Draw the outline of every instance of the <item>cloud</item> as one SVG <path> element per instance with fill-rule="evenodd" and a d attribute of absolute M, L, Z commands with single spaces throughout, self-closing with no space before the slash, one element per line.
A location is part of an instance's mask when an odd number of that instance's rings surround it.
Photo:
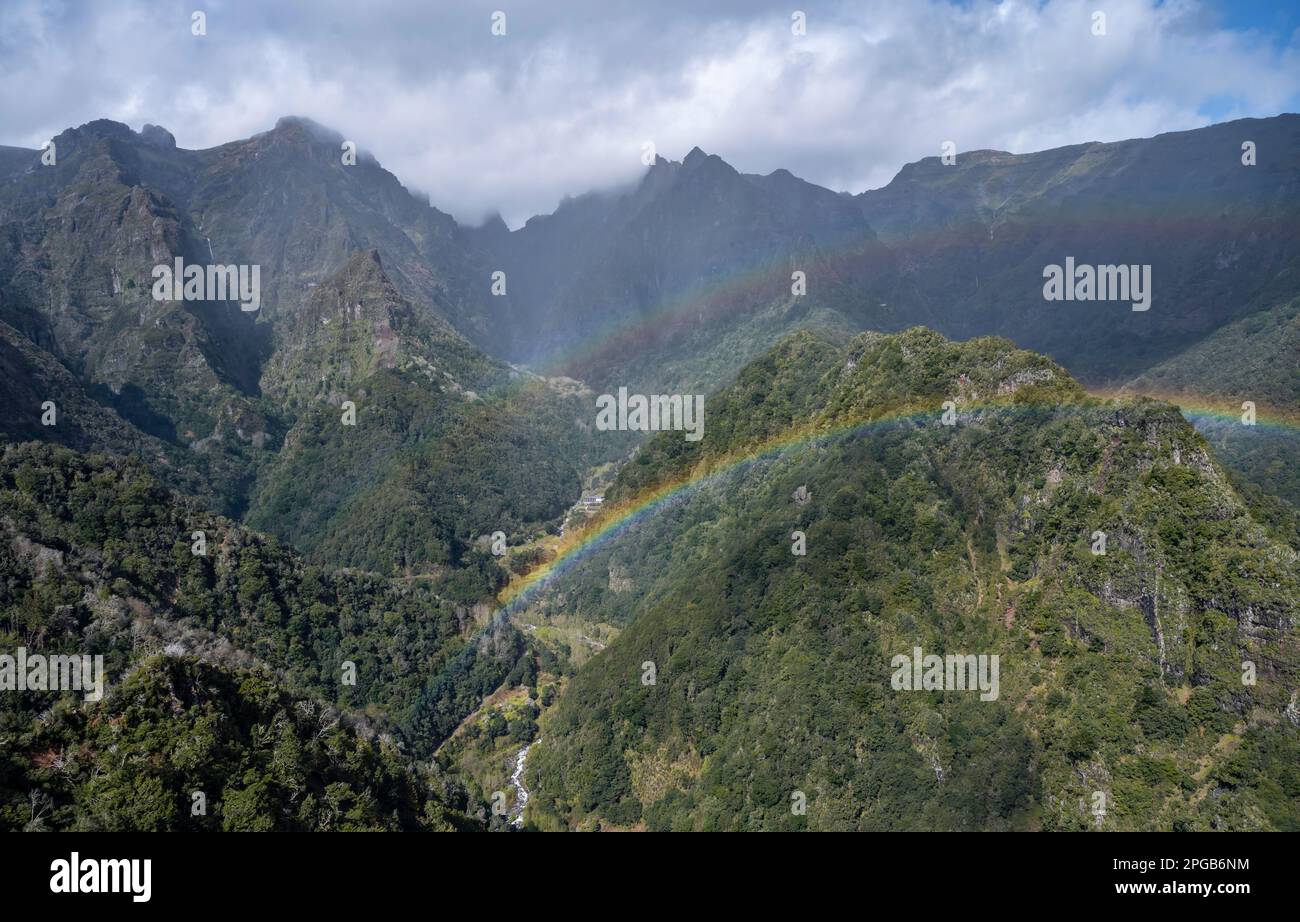
<path fill-rule="evenodd" d="M 651 3 L 500 1 L 426 6 L 383 0 L 290 0 L 286 3 L 224 2 L 77 4 L 8 0 L 0 10 L 0 142 L 35 147 L 64 128 L 99 117 L 162 124 L 186 147 L 207 147 L 267 129 L 283 114 L 306 115 L 345 134 L 445 210 L 469 222 L 497 209 L 513 224 L 553 208 L 561 197 L 632 179 L 640 170 L 643 143 L 674 159 L 698 144 L 746 171 L 764 173 L 783 167 L 814 182 L 852 192 L 884 184 L 907 161 L 938 153 L 943 140 L 955 140 L 959 150 L 994 148 L 1025 151 L 1090 140 L 1114 140 L 1206 125 L 1212 119 L 1284 112 L 1300 98 L 1300 54 L 1296 37 L 1222 27 L 1217 7 L 1192 0 L 1097 0 L 812 3 L 724 2 L 709 5 L 673 0 Z M 207 36 L 191 35 L 191 12 L 197 5 L 207 13 Z M 491 13 L 504 7 L 507 35 L 491 35 Z M 806 35 L 791 33 L 792 7 L 806 11 Z M 1106 35 L 1093 35 L 1092 12 L 1101 6 L 1106 14 Z"/>

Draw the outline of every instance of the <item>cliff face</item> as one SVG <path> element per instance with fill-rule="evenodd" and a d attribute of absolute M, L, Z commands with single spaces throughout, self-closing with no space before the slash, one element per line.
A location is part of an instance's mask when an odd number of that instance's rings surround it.
<path fill-rule="evenodd" d="M 303 119 L 289 118 L 253 138 L 202 151 L 179 150 L 165 130 L 151 125 L 139 134 L 116 122 L 96 121 L 55 138 L 56 164 L 43 166 L 38 151 L 14 154 L 15 169 L 0 190 L 0 321 L 7 324 L 15 416 L 2 424 L 10 437 L 45 438 L 82 449 L 131 446 L 174 484 L 311 550 L 346 543 L 343 561 L 388 570 L 439 565 L 458 558 L 475 535 L 503 528 L 540 529 L 577 498 L 583 465 L 596 456 L 581 424 L 588 419 L 585 392 L 524 375 L 484 353 L 467 338 L 493 326 L 488 271 L 478 265 L 455 221 L 412 195 L 365 153 L 345 165 L 341 137 Z M 360 497 L 378 492 L 408 498 L 432 489 L 426 481 L 413 488 L 413 470 L 431 451 L 457 470 L 493 467 L 469 456 L 493 453 L 477 433 L 492 419 L 503 421 L 500 436 L 532 447 L 518 456 L 518 475 L 542 485 L 510 509 L 478 510 L 452 524 L 444 513 L 417 539 L 404 537 L 413 524 L 402 503 L 377 523 L 360 524 Z M 189 265 L 258 270 L 257 311 L 206 290 L 176 301 L 154 298 L 155 266 L 173 267 Z M 41 405 L 50 399 L 61 407 L 61 429 L 40 426 Z M 284 504 L 305 489 L 320 491 L 290 513 Z M 341 426 L 344 403 L 355 407 L 358 429 Z M 462 505 L 450 495 L 434 506 Z"/>

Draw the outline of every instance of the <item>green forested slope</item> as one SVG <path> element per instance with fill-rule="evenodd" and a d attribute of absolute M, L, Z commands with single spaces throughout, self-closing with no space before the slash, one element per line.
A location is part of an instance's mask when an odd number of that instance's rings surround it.
<path fill-rule="evenodd" d="M 683 492 L 576 563 L 548 603 L 594 620 L 622 620 L 626 630 L 572 680 L 529 766 L 537 792 L 530 810 L 539 825 L 643 824 L 650 828 L 1082 829 L 1295 828 L 1300 824 L 1300 731 L 1297 727 L 1296 556 L 1254 521 L 1199 437 L 1173 408 L 1151 401 L 1089 400 L 1058 366 L 997 339 L 955 344 L 923 330 L 893 336 L 864 335 L 838 356 L 838 369 L 825 372 L 804 429 L 833 431 L 864 418 L 886 421 L 756 456 Z M 762 418 L 760 393 L 781 394 L 784 357 L 808 353 L 808 373 L 824 365 L 824 348 L 796 340 L 756 366 L 775 376 L 766 388 L 755 386 L 755 367 L 710 403 L 705 441 L 685 451 L 665 436 L 650 444 L 622 487 L 639 489 L 708 468 L 710 451 L 727 458 L 749 416 Z M 894 691 L 890 658 L 916 646 L 928 653 L 1000 655 L 1000 695 L 994 702 L 961 691 Z M 940 405 L 955 400 L 958 424 L 942 426 Z M 807 556 L 791 554 L 794 530 L 807 533 Z M 1104 557 L 1090 551 L 1095 530 L 1109 536 Z M 1243 660 L 1255 664 L 1257 684 L 1243 684 Z M 1099 791 L 1108 807 L 1100 820 L 1091 812 Z M 808 798 L 805 815 L 791 810 L 799 792 Z M 643 684 L 646 663 L 656 666 L 656 684 Z M 811 494 L 805 506 L 791 498 L 800 485 Z"/>
<path fill-rule="evenodd" d="M 188 658 L 159 655 L 141 662 L 99 706 L 60 702 L 29 732 L 14 736 L 5 731 L 7 745 L 0 757 L 0 828 L 34 830 L 129 831 L 250 831 L 449 830 L 478 828 L 465 811 L 469 805 L 462 790 L 404 757 L 388 739 L 364 737 L 333 708 L 288 694 L 266 673 L 226 668 Z"/>
<path fill-rule="evenodd" d="M 623 450 L 631 442 L 618 432 L 609 440 L 593 438 L 594 396 L 582 389 L 564 389 L 536 379 L 507 383 L 482 399 L 469 400 L 440 392 L 415 372 L 383 369 L 355 385 L 356 426 L 343 426 L 341 407 L 322 402 L 303 412 L 276 460 L 263 473 L 252 496 L 247 523 L 279 535 L 318 561 L 370 569 L 389 574 L 431 571 L 434 567 L 463 564 L 477 537 L 503 531 L 512 546 L 553 526 L 580 494 L 582 473 L 591 465 Z"/>
<path fill-rule="evenodd" d="M 1233 471 L 1243 489 L 1256 503 L 1262 515 L 1300 548 L 1300 395 L 1300 300 L 1292 300 L 1224 326 L 1193 347 L 1144 373 L 1126 386 L 1133 391 L 1168 395 L 1169 400 L 1188 404 L 1193 423 L 1211 445 L 1216 456 Z M 1258 416 L 1255 427 L 1242 425 L 1238 417 L 1243 401 L 1254 402 Z M 1205 404 L 1227 410 L 1227 417 L 1197 414 Z"/>
<path fill-rule="evenodd" d="M 22 808 L 32 796 L 55 805 L 48 821 L 58 826 L 109 823 L 110 805 L 138 784 L 157 802 L 147 813 L 117 816 L 119 826 L 173 826 L 198 766 L 153 771 L 191 731 L 213 734 L 214 757 L 226 760 L 201 769 L 214 778 L 233 772 L 223 785 L 203 788 L 216 803 L 219 791 L 253 788 L 245 813 L 217 811 L 210 822 L 321 828 L 340 825 L 445 825 L 446 793 L 430 792 L 409 758 L 427 757 L 492 688 L 525 671 L 531 656 L 519 632 L 504 624 L 479 635 L 485 614 L 479 605 L 505 578 L 488 556 L 472 551 L 462 568 L 438 579 L 398 580 L 309 566 L 279 542 L 205 511 L 199 503 L 171 492 L 140 464 L 31 443 L 5 447 L 0 457 L 0 647 L 10 654 L 20 646 L 39 654 L 102 655 L 111 694 L 99 705 L 41 691 L 3 696 L 0 723 L 6 762 L 0 787 L 6 824 L 26 825 Z M 105 729 L 121 711 L 130 715 L 132 756 L 103 781 L 104 746 L 124 744 Z M 306 737 L 301 715 L 329 714 L 341 729 Z M 50 751 L 76 753 L 74 768 L 48 772 Z M 300 780 L 289 811 L 285 783 Z M 336 801 L 325 813 L 317 809 L 327 795 Z M 297 799 L 313 790 L 317 807 Z M 267 749 L 287 745 L 283 760 Z"/>

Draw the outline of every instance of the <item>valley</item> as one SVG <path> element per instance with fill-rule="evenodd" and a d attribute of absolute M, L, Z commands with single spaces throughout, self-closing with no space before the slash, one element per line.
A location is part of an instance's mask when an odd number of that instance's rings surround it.
<path fill-rule="evenodd" d="M 511 231 L 499 219 L 464 227 L 367 156 L 341 160 L 342 135 L 301 117 L 207 150 L 180 149 L 166 130 L 99 120 L 57 134 L 57 166 L 16 148 L 0 159 L 0 461 L 0 642 L 44 654 L 103 656 L 109 691 L 92 703 L 48 689 L 0 700 L 0 828 L 19 830 L 1279 830 L 1300 828 L 1300 617 L 1296 293 L 1300 117 L 1280 114 L 1143 139 L 1019 154 L 982 150 L 906 164 L 886 187 L 849 196 L 778 171 L 753 176 L 696 147 L 679 163 L 658 156 L 633 184 L 581 195 Z M 1141 268 L 1118 301 L 1044 299 L 1044 266 Z M 973 682 L 890 683 L 893 659 L 916 651 L 976 664 Z M 157 265 L 249 284 L 154 297 Z M 1273 156 L 1252 171 L 1237 158 L 1243 131 Z"/>

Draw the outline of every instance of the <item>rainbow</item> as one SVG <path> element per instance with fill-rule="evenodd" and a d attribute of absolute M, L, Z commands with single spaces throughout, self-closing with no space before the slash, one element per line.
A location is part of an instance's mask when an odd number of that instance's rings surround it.
<path fill-rule="evenodd" d="M 474 655 L 476 639 L 502 628 L 543 589 L 613 537 L 643 521 L 697 487 L 726 476 L 752 462 L 823 441 L 853 436 L 878 427 L 934 424 L 940 415 L 930 400 L 923 409 L 914 404 L 890 409 L 878 408 L 870 418 L 855 420 L 817 420 L 806 426 L 745 446 L 719 458 L 698 463 L 692 470 L 608 508 L 581 529 L 562 540 L 554 557 L 506 586 L 498 595 L 497 604 L 483 626 L 472 636 L 452 662 Z M 1026 400 L 959 404 L 958 416 L 983 410 L 1053 412 L 1065 409 L 1101 409 L 1150 397 L 1145 394 L 1124 392 L 1116 394 L 1082 393 L 1076 400 L 1038 403 Z M 1231 408 L 1219 398 L 1185 400 L 1181 408 L 1171 399 L 1149 398 L 1178 409 L 1194 422 L 1198 418 L 1240 424 L 1240 409 Z M 1295 415 L 1264 409 L 1257 411 L 1257 427 L 1300 438 L 1300 420 Z M 447 665 L 436 679 L 446 674 Z"/>
<path fill-rule="evenodd" d="M 790 273 L 797 268 L 818 268 L 813 284 L 821 286 L 820 279 L 831 278 L 833 287 L 842 287 L 844 277 L 859 274 L 882 259 L 903 260 L 931 255 L 976 236 L 986 237 L 989 229 L 983 224 L 971 223 L 916 232 L 896 237 L 880 237 L 865 222 L 860 232 L 837 241 L 833 239 L 768 261 L 741 265 L 729 273 L 667 297 L 647 309 L 595 327 L 585 339 L 557 348 L 529 363 L 545 373 L 575 375 L 575 369 L 594 367 L 671 333 L 753 309 L 754 305 L 771 303 L 789 295 Z M 1058 230 L 1062 225 L 1135 235 L 1232 229 L 1244 233 L 1252 229 L 1257 216 L 1249 211 L 1226 219 L 1207 201 L 1166 208 L 1158 215 L 1114 213 L 1112 208 L 1080 208 L 1067 217 L 1021 219 L 1014 225 L 1019 232 L 1028 232 L 1039 222 Z M 890 330 L 914 325 L 903 317 Z M 875 323 L 887 323 L 889 311 Z M 819 297 L 810 303 L 828 306 Z M 871 293 L 863 289 L 857 293 L 864 297 Z M 988 335 L 1006 335 L 987 330 Z"/>
<path fill-rule="evenodd" d="M 875 427 L 924 422 L 938 418 L 940 414 L 931 403 L 924 410 L 913 407 L 886 411 L 870 419 L 846 423 L 817 422 L 734 451 L 717 459 L 701 462 L 688 473 L 646 490 L 608 510 L 603 510 L 599 517 L 558 547 L 553 559 L 530 571 L 526 576 L 506 587 L 498 598 L 500 609 L 514 610 L 529 599 L 535 590 L 551 581 L 612 536 L 646 518 L 678 497 L 710 481 L 721 478 L 750 463 L 819 442 L 854 435 Z M 1013 404 L 990 404 L 1004 410 Z M 961 410 L 984 408 L 965 404 Z"/>
<path fill-rule="evenodd" d="M 1235 403 L 1222 395 L 1205 396 L 1185 392 L 1121 389 L 1090 391 L 1094 396 L 1109 400 L 1131 399 L 1140 396 L 1177 406 L 1191 423 L 1211 422 L 1241 425 L 1243 412 L 1241 399 Z M 1300 434 L 1300 411 L 1276 407 L 1260 406 L 1257 402 L 1255 430 L 1292 435 Z"/>
<path fill-rule="evenodd" d="M 713 321 L 735 311 L 750 311 L 755 304 L 772 303 L 790 295 L 791 273 L 795 270 L 830 264 L 836 274 L 870 257 L 879 243 L 873 238 L 860 236 L 827 249 L 811 249 L 770 261 L 747 265 L 661 300 L 646 311 L 629 314 L 598 326 L 586 339 L 555 350 L 531 363 L 547 374 L 572 374 L 574 369 L 598 366 L 604 359 L 622 354 L 668 334 Z"/>
<path fill-rule="evenodd" d="M 720 478 L 752 462 L 819 442 L 854 436 L 874 428 L 908 424 L 921 425 L 934 422 L 940 415 L 931 402 L 923 409 L 913 405 L 880 412 L 868 419 L 845 422 L 819 421 L 697 465 L 691 471 L 601 512 L 600 516 L 560 544 L 553 559 L 537 567 L 504 588 L 498 598 L 497 615 L 509 616 L 530 600 L 541 589 L 616 534 L 649 517 L 676 498 L 705 483 Z M 964 403 L 959 406 L 959 414 L 984 411 L 1028 410 L 1051 413 L 1065 408 L 1098 409 L 1120 401 L 1148 398 L 1178 407 L 1189 421 L 1215 420 L 1240 424 L 1241 411 L 1218 401 L 1202 399 L 1180 405 L 1177 399 L 1124 392 L 1120 393 L 1089 393 L 1076 401 L 1036 403 L 1027 401 L 1013 402 Z M 1257 410 L 1256 428 L 1300 436 L 1300 417 L 1265 408 Z"/>

